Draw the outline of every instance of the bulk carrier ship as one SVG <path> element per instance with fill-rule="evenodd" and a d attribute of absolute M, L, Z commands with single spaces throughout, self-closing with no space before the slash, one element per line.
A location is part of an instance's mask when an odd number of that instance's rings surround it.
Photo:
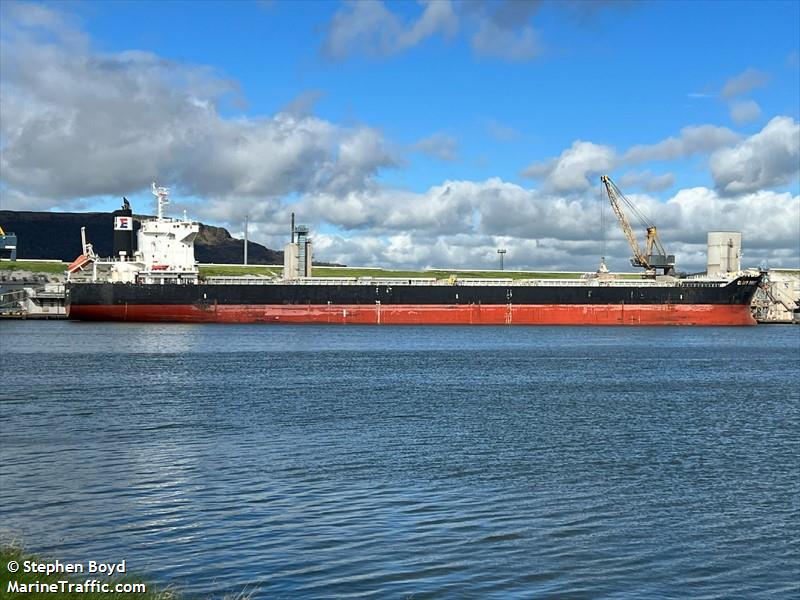
<path fill-rule="evenodd" d="M 166 218 L 163 213 L 168 200 L 168 189 L 153 185 L 159 216 L 141 223 L 134 246 L 134 218 L 127 202 L 115 213 L 114 258 L 99 260 L 82 232 L 83 252 L 68 268 L 67 301 L 69 318 L 81 320 L 159 322 L 389 324 L 588 325 L 755 325 L 749 304 L 760 283 L 762 274 L 745 274 L 733 277 L 675 277 L 674 256 L 665 253 L 655 227 L 647 222 L 645 250 L 640 249 L 622 205 L 642 216 L 607 176 L 602 177 L 613 209 L 634 252 L 633 264 L 645 270 L 641 279 L 619 279 L 602 269 L 581 279 L 462 279 L 452 276 L 445 281 L 432 278 L 320 278 L 311 276 L 311 245 L 306 228 L 292 226 L 292 239 L 285 249 L 284 275 L 272 277 L 200 278 L 194 255 L 194 240 L 199 232 L 198 222 Z"/>

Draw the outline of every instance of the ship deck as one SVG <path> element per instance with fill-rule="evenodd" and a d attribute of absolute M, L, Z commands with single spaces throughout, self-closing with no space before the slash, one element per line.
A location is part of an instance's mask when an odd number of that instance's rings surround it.
<path fill-rule="evenodd" d="M 203 283 L 210 285 L 257 285 L 340 286 L 344 285 L 381 286 L 434 286 L 503 287 L 614 287 L 669 288 L 679 286 L 695 288 L 702 287 L 714 288 L 723 287 L 731 283 L 732 279 L 702 279 L 698 278 L 662 280 L 642 279 L 601 279 L 597 278 L 577 279 L 522 279 L 500 278 L 478 278 L 446 280 L 433 278 L 390 278 L 316 277 L 287 280 L 262 277 L 234 277 L 214 276 L 203 279 Z"/>

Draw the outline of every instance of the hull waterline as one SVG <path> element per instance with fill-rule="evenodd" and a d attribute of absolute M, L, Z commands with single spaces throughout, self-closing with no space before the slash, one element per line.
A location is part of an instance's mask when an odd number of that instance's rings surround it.
<path fill-rule="evenodd" d="M 666 325 L 746 326 L 755 324 L 749 305 L 627 304 L 600 305 L 596 304 L 476 305 L 219 305 L 205 306 L 170 304 L 119 304 L 115 305 L 71 305 L 69 315 L 73 319 L 92 321 L 173 322 L 196 323 L 297 323 L 393 325 Z"/>
<path fill-rule="evenodd" d="M 70 319 L 86 320 L 160 322 L 279 323 L 308 323 L 398 325 L 700 325 L 755 325 L 749 304 L 761 276 L 744 276 L 730 282 L 689 281 L 672 284 L 652 282 L 596 284 L 579 282 L 483 283 L 477 281 L 448 285 L 396 281 L 376 283 L 327 283 L 321 282 L 249 284 L 155 284 L 81 283 L 69 285 L 67 294 Z"/>

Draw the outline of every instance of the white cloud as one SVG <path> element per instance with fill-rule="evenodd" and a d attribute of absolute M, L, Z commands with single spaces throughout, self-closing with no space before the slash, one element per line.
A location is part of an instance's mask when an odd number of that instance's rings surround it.
<path fill-rule="evenodd" d="M 513 61 L 525 61 L 537 57 L 542 51 L 539 35 L 530 24 L 530 20 L 539 7 L 540 2 L 527 0 L 512 0 L 508 1 L 478 2 L 466 5 L 466 11 L 472 15 L 476 28 L 471 38 L 471 45 L 476 54 Z"/>
<path fill-rule="evenodd" d="M 614 151 L 611 147 L 577 140 L 557 158 L 541 163 L 535 163 L 526 168 L 523 172 L 525 176 L 538 179 L 544 179 L 546 187 L 555 192 L 567 193 L 589 189 L 594 183 L 589 181 L 589 177 L 601 174 L 611 169 L 616 160 Z"/>
<path fill-rule="evenodd" d="M 279 111 L 295 117 L 305 117 L 312 114 L 316 105 L 325 94 L 322 90 L 314 89 L 305 91 L 294 98 L 285 106 Z"/>
<path fill-rule="evenodd" d="M 329 23 L 322 47 L 323 54 L 332 59 L 343 59 L 356 54 L 379 58 L 397 55 L 438 34 L 448 37 L 454 36 L 459 28 L 467 29 L 473 51 L 477 54 L 512 61 L 528 61 L 541 55 L 543 48 L 539 32 L 531 25 L 532 17 L 542 4 L 541 0 L 463 0 L 455 3 L 450 0 L 418 0 L 425 7 L 418 19 L 406 24 L 398 13 L 391 10 L 380 0 L 351 0 L 338 10 Z M 556 8 L 572 20 L 584 24 L 603 10 L 625 8 L 625 3 L 598 1 L 590 2 L 563 2 L 554 4 Z"/>
<path fill-rule="evenodd" d="M 611 146 L 577 140 L 558 157 L 529 165 L 523 172 L 524 176 L 543 180 L 546 190 L 563 193 L 580 192 L 588 189 L 595 184 L 593 177 L 619 167 L 655 161 L 666 161 L 686 158 L 699 154 L 707 154 L 741 139 L 740 135 L 727 128 L 709 125 L 683 127 L 678 137 L 671 136 L 655 144 L 633 146 L 620 157 Z M 629 184 L 642 187 L 648 191 L 655 191 L 668 188 L 674 184 L 674 176 L 667 174 L 653 176 L 648 170 L 638 175 L 630 173 L 625 176 Z"/>
<path fill-rule="evenodd" d="M 391 10 L 380 0 L 349 1 L 334 16 L 329 23 L 322 48 L 323 54 L 332 59 L 342 59 L 358 54 L 379 58 L 395 55 L 414 47 L 426 39 L 438 34 L 449 38 L 456 34 L 460 26 L 460 20 L 450 0 L 428 0 L 419 3 L 425 7 L 416 22 L 404 23 L 399 15 Z M 528 60 L 538 55 L 541 49 L 537 34 L 528 22 L 538 6 L 539 1 L 515 0 L 506 2 L 472 2 L 459 4 L 461 12 L 471 17 L 471 44 L 476 53 L 508 60 Z"/>
<path fill-rule="evenodd" d="M 486 124 L 486 129 L 489 136 L 496 141 L 504 143 L 509 143 L 518 140 L 521 136 L 520 132 L 514 128 L 493 119 L 490 119 Z"/>
<path fill-rule="evenodd" d="M 332 225 L 350 233 L 315 235 L 318 257 L 353 265 L 367 264 L 409 267 L 496 268 L 496 248 L 508 247 L 508 268 L 538 268 L 594 270 L 601 252 L 600 205 L 606 210 L 606 255 L 613 268 L 630 270 L 627 262 L 631 252 L 604 198 L 601 205 L 593 194 L 570 199 L 529 189 L 494 178 L 482 182 L 450 181 L 419 194 L 383 189 L 374 194 L 353 194 L 344 200 L 331 196 L 304 199 L 298 208 L 314 222 Z M 728 198 L 709 188 L 701 187 L 681 190 L 665 203 L 647 195 L 631 194 L 627 195 L 658 227 L 666 249 L 677 256 L 680 268 L 694 272 L 704 267 L 706 235 L 709 230 L 742 230 L 747 265 L 756 265 L 765 260 L 774 266 L 796 264 L 800 258 L 800 196 L 764 191 Z M 635 234 L 642 240 L 644 236 L 643 227 L 634 221 Z"/>
<path fill-rule="evenodd" d="M 441 133 L 436 133 L 415 143 L 411 149 L 434 157 L 444 161 L 454 161 L 458 159 L 458 144 L 456 139 L 451 136 Z"/>
<path fill-rule="evenodd" d="M 731 106 L 730 112 L 732 120 L 738 124 L 742 124 L 760 119 L 761 118 L 762 112 L 760 106 L 752 100 L 734 102 Z"/>
<path fill-rule="evenodd" d="M 39 41 L 49 41 L 66 44 L 77 47 L 86 47 L 89 43 L 89 38 L 78 27 L 76 22 L 69 14 L 51 9 L 43 5 L 23 2 L 7 2 L 2 5 L 3 19 L 9 26 L 3 29 L 3 37 L 16 38 L 22 31 L 26 35 L 36 36 Z"/>
<path fill-rule="evenodd" d="M 763 72 L 753 68 L 749 68 L 740 74 L 728 80 L 725 84 L 721 92 L 722 99 L 729 99 L 746 94 L 754 89 L 765 86 L 769 80 L 769 75 Z"/>
<path fill-rule="evenodd" d="M 210 199 L 229 198 L 242 205 L 252 205 L 266 198 L 321 191 L 340 192 L 364 188 L 380 169 L 398 164 L 398 159 L 379 131 L 365 126 L 343 127 L 309 115 L 281 113 L 257 118 L 221 116 L 220 107 L 238 94 L 238 85 L 206 67 L 176 63 L 147 52 L 98 53 L 56 12 L 39 6 L 14 5 L 4 23 L 0 51 L 0 170 L 4 205 L 16 198 L 36 198 L 35 206 L 63 206 L 71 200 L 100 195 L 131 195 L 154 179 L 173 182 L 178 191 Z"/>
<path fill-rule="evenodd" d="M 17 189 L 7 189 L 0 191 L 0 210 L 31 211 L 47 210 L 53 208 L 52 200 L 48 198 L 44 198 L 40 196 L 27 194 Z"/>
<path fill-rule="evenodd" d="M 487 56 L 513 61 L 525 61 L 536 57 L 541 51 L 541 46 L 536 31 L 530 26 L 525 26 L 518 30 L 508 29 L 498 26 L 490 20 L 484 20 L 471 38 L 471 44 L 476 53 Z"/>
<path fill-rule="evenodd" d="M 623 175 L 619 180 L 619 184 L 623 189 L 636 188 L 641 188 L 649 192 L 660 191 L 672 187 L 675 183 L 675 176 L 671 173 L 667 173 L 660 175 L 655 175 L 648 170 L 640 172 L 629 172 Z"/>
<path fill-rule="evenodd" d="M 559 156 L 544 161 L 533 163 L 523 170 L 522 176 L 543 180 L 546 190 L 559 193 L 568 193 L 582 192 L 593 187 L 597 176 L 621 167 L 654 161 L 666 161 L 686 158 L 698 154 L 706 154 L 739 140 L 742 136 L 726 128 L 709 125 L 683 127 L 678 137 L 671 136 L 655 144 L 633 146 L 620 157 L 611 146 L 577 140 Z M 640 173 L 626 173 L 619 181 L 625 187 L 640 187 L 647 191 L 659 191 L 673 186 L 676 178 L 671 174 L 654 175 L 647 170 Z"/>
<path fill-rule="evenodd" d="M 361 53 L 376 57 L 392 56 L 418 44 L 427 38 L 439 33 L 449 37 L 455 34 L 458 28 L 458 21 L 449 0 L 433 0 L 423 3 L 424 9 L 418 20 L 408 25 L 404 24 L 399 17 L 378 0 L 362 0 L 349 2 L 335 14 L 329 25 L 323 48 L 325 55 L 333 59 L 342 59 L 354 53 Z"/>
<path fill-rule="evenodd" d="M 672 160 L 710 152 L 739 140 L 741 136 L 727 128 L 710 125 L 701 125 L 699 126 L 689 126 L 682 129 L 678 137 L 670 137 L 651 145 L 637 145 L 629 149 L 622 158 L 623 162 L 627 164 L 635 164 L 650 161 Z"/>
<path fill-rule="evenodd" d="M 677 219 L 662 233 L 679 242 L 694 243 L 705 243 L 707 231 L 742 231 L 744 248 L 762 255 L 767 251 L 783 248 L 793 248 L 795 260 L 799 260 L 800 228 L 800 197 L 786 192 L 759 191 L 734 198 L 723 196 L 708 188 L 699 187 L 681 190 L 665 204 L 663 210 L 678 208 Z"/>
<path fill-rule="evenodd" d="M 325 193 L 308 195 L 299 203 L 299 210 L 317 222 L 323 221 L 348 229 L 362 229 L 388 234 L 405 230 L 454 231 L 470 231 L 473 227 L 475 204 L 481 197 L 481 184 L 470 182 L 448 182 L 432 187 L 424 194 L 417 194 L 407 191 L 376 188 L 340 195 Z"/>
<path fill-rule="evenodd" d="M 782 116 L 773 118 L 760 132 L 742 141 L 734 147 L 721 149 L 710 157 L 710 169 L 717 189 L 726 194 L 738 194 L 752 192 L 785 184 L 796 178 L 800 169 L 800 123 L 789 117 Z"/>
<path fill-rule="evenodd" d="M 435 34 L 440 31 L 449 37 L 455 34 L 458 28 L 458 21 L 449 0 L 423 0 L 424 11 L 420 19 L 415 22 L 412 27 L 401 36 L 400 42 L 402 47 L 410 47 L 416 45 L 426 38 Z"/>
<path fill-rule="evenodd" d="M 507 248 L 508 252 L 505 256 L 505 265 L 508 270 L 528 269 L 532 268 L 554 270 L 568 269 L 580 271 L 590 271 L 595 269 L 599 262 L 599 245 L 548 239 L 537 240 L 516 238 L 504 236 L 456 235 L 435 237 L 411 233 L 388 237 L 364 236 L 353 238 L 325 234 L 314 237 L 315 255 L 322 256 L 343 264 L 380 266 L 391 265 L 402 268 L 475 269 L 499 270 L 498 248 Z"/>

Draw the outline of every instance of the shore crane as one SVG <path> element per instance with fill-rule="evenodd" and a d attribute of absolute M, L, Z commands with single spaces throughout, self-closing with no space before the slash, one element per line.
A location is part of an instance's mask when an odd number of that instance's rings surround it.
<path fill-rule="evenodd" d="M 657 268 L 663 270 L 663 275 L 675 276 L 675 256 L 667 254 L 659 238 L 656 226 L 628 199 L 607 175 L 602 175 L 601 180 L 605 187 L 613 211 L 619 222 L 634 255 L 630 262 L 634 266 L 644 268 L 647 275 L 655 276 Z M 624 210 L 623 204 L 646 229 L 645 250 L 642 250 Z"/>

